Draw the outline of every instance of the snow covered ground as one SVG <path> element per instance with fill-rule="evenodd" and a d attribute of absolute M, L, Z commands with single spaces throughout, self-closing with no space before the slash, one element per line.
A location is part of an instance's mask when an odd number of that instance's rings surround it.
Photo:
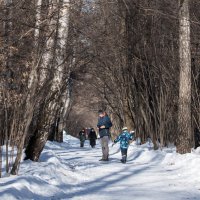
<path fill-rule="evenodd" d="M 23 161 L 21 165 L 19 175 L 7 177 L 0 179 L 0 200 L 32 199 L 37 200 L 58 200 L 62 199 L 85 200 L 117 200 L 121 199 L 126 200 L 189 200 L 200 200 L 200 149 L 190 154 L 182 155 L 176 154 L 174 149 L 165 149 L 162 151 L 154 151 L 149 149 L 147 145 L 137 147 L 134 143 L 130 146 L 128 154 L 128 162 L 125 164 L 120 163 L 121 156 L 118 144 L 113 147 L 110 146 L 110 162 L 101 162 L 97 161 L 101 158 L 101 149 L 98 143 L 95 149 L 90 148 L 87 141 L 84 148 L 79 148 L 79 140 L 66 135 L 63 144 L 48 142 L 43 152 L 39 162 L 35 163 L 30 161 Z"/>

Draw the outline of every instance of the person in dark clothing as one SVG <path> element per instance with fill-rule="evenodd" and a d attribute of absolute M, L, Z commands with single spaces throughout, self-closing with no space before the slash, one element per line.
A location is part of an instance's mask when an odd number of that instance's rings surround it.
<path fill-rule="evenodd" d="M 111 126 L 112 128 L 112 123 L 109 117 L 106 112 L 102 111 L 104 110 L 99 110 L 98 115 L 99 113 L 99 116 L 97 126 L 99 130 L 99 134 L 101 142 L 102 150 L 102 159 L 99 160 L 102 161 L 107 161 L 109 160 L 108 155 L 109 157 L 109 148 L 108 146 L 110 134 L 109 130 Z"/>
<path fill-rule="evenodd" d="M 194 133 L 195 149 L 199 147 L 200 145 L 200 133 L 198 128 L 195 128 Z"/>
<path fill-rule="evenodd" d="M 91 147 L 94 148 L 96 144 L 96 140 L 97 138 L 95 130 L 92 128 L 91 129 L 89 133 L 88 138 L 89 138 Z"/>
<path fill-rule="evenodd" d="M 86 135 L 84 127 L 79 133 L 80 145 L 80 147 L 84 147 L 85 139 L 86 141 Z"/>

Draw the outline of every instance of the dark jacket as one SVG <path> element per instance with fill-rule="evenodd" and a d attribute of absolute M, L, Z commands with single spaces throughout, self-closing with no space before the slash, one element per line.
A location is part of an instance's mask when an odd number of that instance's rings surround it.
<path fill-rule="evenodd" d="M 96 132 L 93 130 L 91 130 L 88 136 L 89 139 L 92 140 L 96 140 L 97 139 Z"/>
<path fill-rule="evenodd" d="M 80 131 L 79 134 L 80 141 L 83 142 L 86 140 L 86 135 L 85 131 Z"/>
<path fill-rule="evenodd" d="M 132 140 L 133 138 L 133 134 L 131 134 L 127 131 L 123 131 L 114 141 L 114 143 L 116 143 L 120 141 L 120 148 L 123 149 L 128 149 L 129 144 L 129 140 Z"/>
<path fill-rule="evenodd" d="M 105 136 L 110 136 L 109 129 L 111 126 L 112 128 L 112 123 L 109 117 L 106 115 L 107 116 L 99 117 L 97 127 L 99 128 L 99 132 L 100 138 L 104 137 Z M 99 127 L 104 126 L 106 127 L 102 129 Z"/>
<path fill-rule="evenodd" d="M 194 135 L 195 146 L 195 149 L 200 146 L 200 133 L 198 129 L 196 127 Z"/>

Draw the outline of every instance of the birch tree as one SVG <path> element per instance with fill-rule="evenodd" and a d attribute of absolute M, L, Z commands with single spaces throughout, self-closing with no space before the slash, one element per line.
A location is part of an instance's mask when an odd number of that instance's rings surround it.
<path fill-rule="evenodd" d="M 67 90 L 67 87 L 70 69 L 69 65 L 67 62 L 67 54 L 66 49 L 68 37 L 69 21 L 69 8 L 70 4 L 69 0 L 64 1 L 59 3 L 54 2 L 49 9 L 55 16 L 51 18 L 50 27 L 50 31 L 52 34 L 49 39 L 47 43 L 47 51 L 44 56 L 44 61 L 42 70 L 43 74 L 40 80 L 41 87 L 47 83 L 49 83 L 50 91 L 49 89 L 47 94 L 45 91 L 46 96 L 43 102 L 39 106 L 39 112 L 41 113 L 38 117 L 38 123 L 36 128 L 37 130 L 30 140 L 28 146 L 26 150 L 26 159 L 30 159 L 34 161 L 38 160 L 41 153 L 48 138 L 49 134 L 50 128 L 53 124 L 58 123 L 60 117 L 60 113 L 63 108 L 67 109 L 67 104 L 65 103 L 69 98 Z M 53 78 L 50 82 L 49 78 Z M 53 25 L 56 24 L 56 26 Z M 62 132 L 59 133 L 62 134 Z"/>

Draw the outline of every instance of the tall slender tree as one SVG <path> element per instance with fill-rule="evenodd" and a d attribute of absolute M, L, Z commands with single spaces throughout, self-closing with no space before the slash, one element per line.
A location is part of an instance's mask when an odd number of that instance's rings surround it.
<path fill-rule="evenodd" d="M 190 152 L 191 146 L 191 91 L 191 61 L 190 38 L 190 23 L 189 4 L 190 0 L 180 0 L 179 3 L 179 50 L 180 68 L 179 91 L 179 97 L 178 124 L 178 135 L 177 148 L 177 152 L 182 153 L 182 154 Z"/>

